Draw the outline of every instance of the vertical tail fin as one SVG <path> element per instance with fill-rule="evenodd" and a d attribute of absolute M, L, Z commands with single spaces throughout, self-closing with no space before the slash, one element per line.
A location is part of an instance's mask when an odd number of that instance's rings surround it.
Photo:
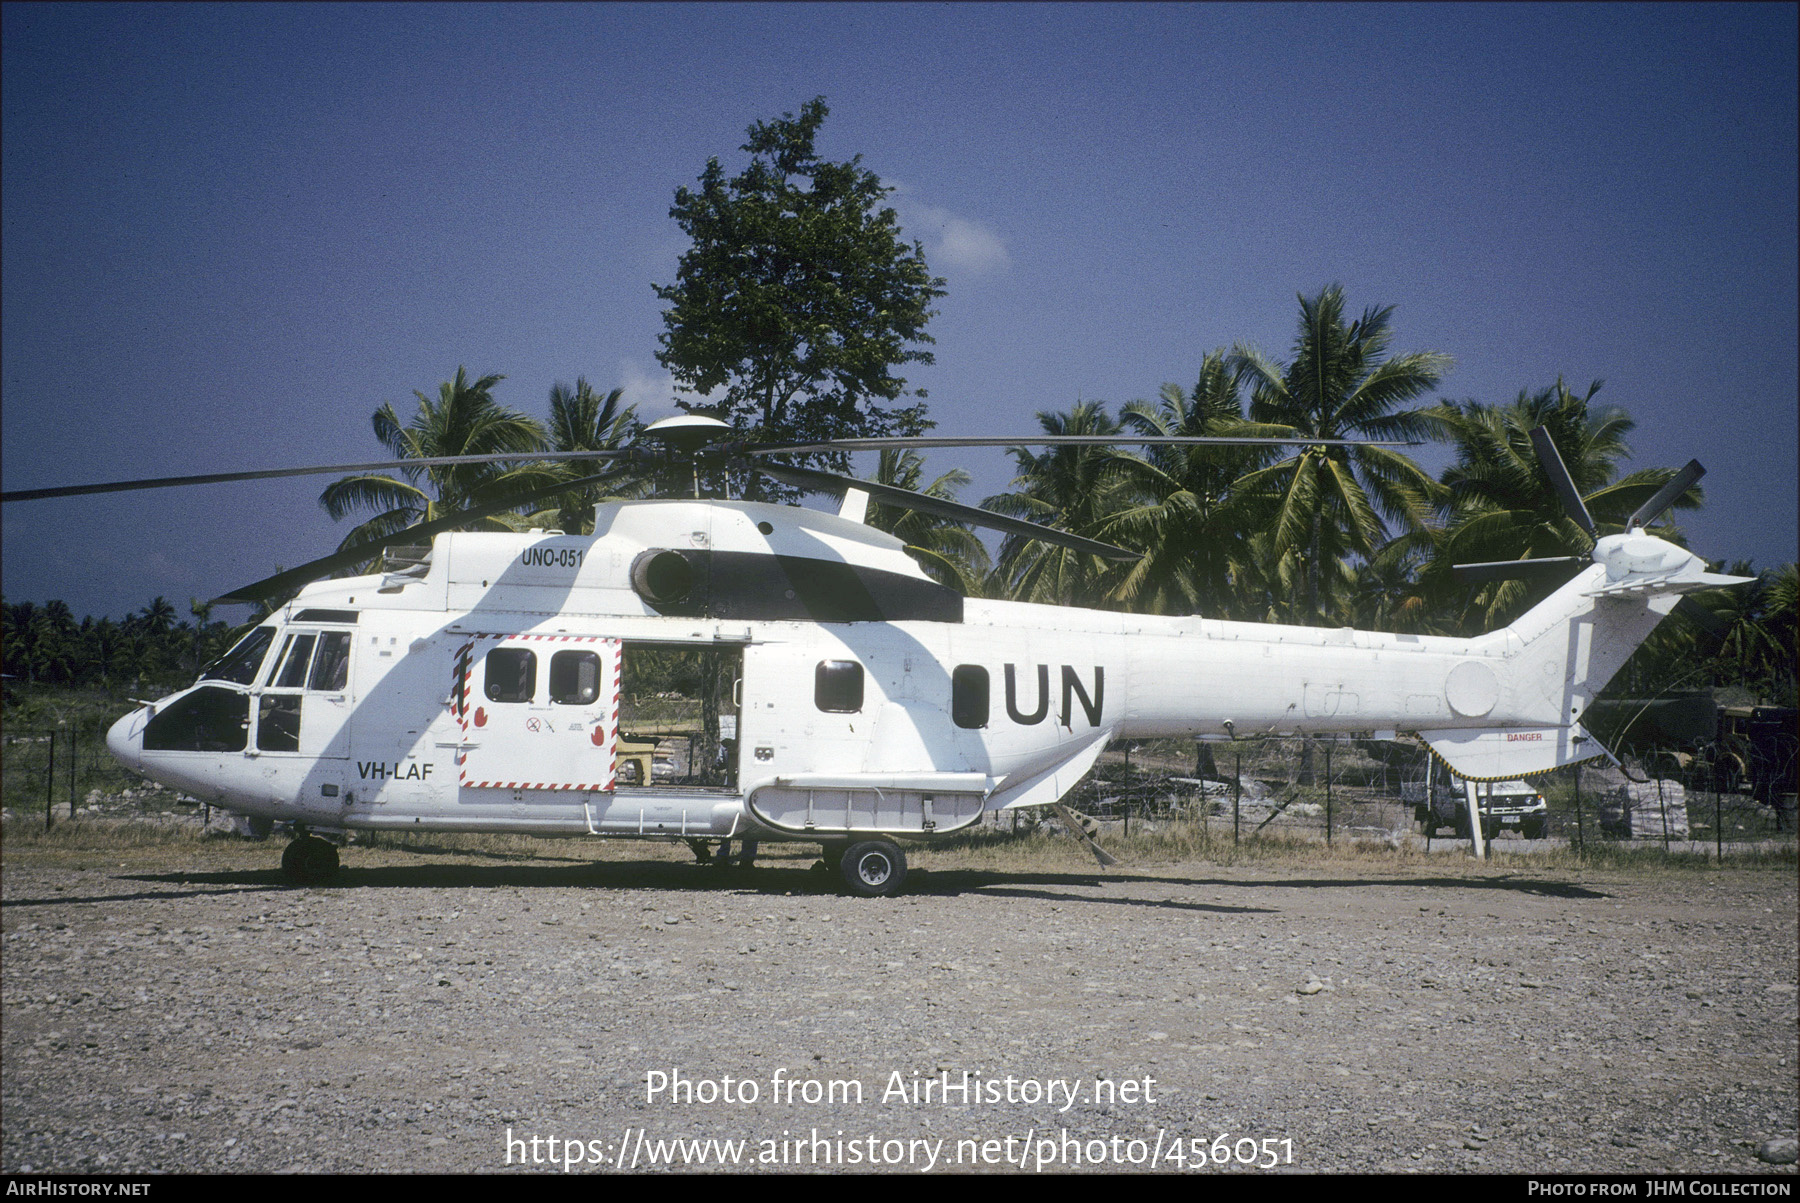
<path fill-rule="evenodd" d="M 1434 752 L 1469 780 L 1501 780 L 1529 775 L 1606 754 L 1579 726 L 1580 715 L 1687 592 L 1746 583 L 1748 579 L 1709 573 L 1698 556 L 1669 542 L 1636 532 L 1599 539 L 1591 564 L 1501 633 L 1506 642 L 1503 666 L 1491 687 L 1496 695 L 1492 727 L 1420 732 Z"/>

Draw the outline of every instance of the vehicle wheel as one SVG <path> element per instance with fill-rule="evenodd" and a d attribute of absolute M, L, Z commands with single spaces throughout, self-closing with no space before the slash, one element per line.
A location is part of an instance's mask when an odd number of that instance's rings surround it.
<path fill-rule="evenodd" d="M 1531 839 L 1543 839 L 1547 834 L 1547 825 L 1545 821 L 1541 821 L 1529 822 L 1522 826 L 1521 833 L 1524 838 Z"/>
<path fill-rule="evenodd" d="M 893 896 L 905 881 L 906 867 L 904 855 L 898 846 L 888 841 L 876 840 L 853 844 L 844 852 L 841 864 L 841 875 L 852 892 L 867 897 Z"/>
<path fill-rule="evenodd" d="M 340 864 L 337 846 L 315 836 L 306 836 L 293 840 L 284 851 L 282 859 L 283 872 L 289 881 L 299 884 L 314 884 L 328 880 L 337 874 Z"/>

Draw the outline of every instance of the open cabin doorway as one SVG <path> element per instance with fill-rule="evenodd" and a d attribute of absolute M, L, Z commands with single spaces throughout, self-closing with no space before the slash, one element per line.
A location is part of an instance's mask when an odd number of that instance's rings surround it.
<path fill-rule="evenodd" d="M 737 763 L 743 651 L 740 644 L 696 646 L 625 641 L 622 647 L 617 784 L 625 789 L 646 787 L 736 789 Z"/>

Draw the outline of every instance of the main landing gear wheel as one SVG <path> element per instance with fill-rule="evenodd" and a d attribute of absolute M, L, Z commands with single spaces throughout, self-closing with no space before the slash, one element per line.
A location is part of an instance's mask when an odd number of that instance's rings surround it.
<path fill-rule="evenodd" d="M 315 836 L 308 835 L 294 839 L 285 849 L 282 858 L 282 871 L 289 881 L 298 884 L 313 884 L 325 881 L 335 876 L 339 868 L 339 855 L 336 846 Z"/>
<path fill-rule="evenodd" d="M 884 839 L 854 843 L 842 853 L 841 875 L 852 892 L 865 897 L 882 897 L 896 894 L 904 882 L 907 870 L 903 851 L 895 844 Z"/>

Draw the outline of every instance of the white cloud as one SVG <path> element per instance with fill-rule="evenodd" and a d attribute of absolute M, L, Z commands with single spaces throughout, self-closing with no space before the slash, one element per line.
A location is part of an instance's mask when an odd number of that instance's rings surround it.
<path fill-rule="evenodd" d="M 984 223 L 959 216 L 944 208 L 918 200 L 905 184 L 896 184 L 889 200 L 899 217 L 905 235 L 920 242 L 925 250 L 927 261 L 934 270 L 963 270 L 976 274 L 1003 271 L 1010 265 L 1010 258 L 1000 235 Z"/>
<path fill-rule="evenodd" d="M 673 403 L 678 390 L 672 375 L 658 366 L 647 370 L 636 361 L 628 358 L 620 361 L 619 387 L 623 390 L 622 400 L 624 404 L 636 407 L 638 419 L 646 423 L 680 412 Z"/>

